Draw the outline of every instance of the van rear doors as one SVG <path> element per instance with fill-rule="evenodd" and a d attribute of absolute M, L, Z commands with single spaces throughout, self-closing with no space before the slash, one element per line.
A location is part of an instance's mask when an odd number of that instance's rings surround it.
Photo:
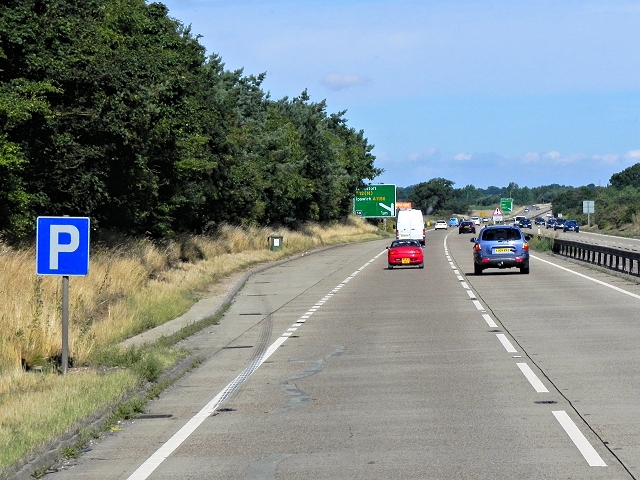
<path fill-rule="evenodd" d="M 425 243 L 426 230 L 422 211 L 417 209 L 412 209 L 408 210 L 400 210 L 397 215 L 396 224 L 396 239 L 414 239 L 419 241 L 423 246 Z"/>

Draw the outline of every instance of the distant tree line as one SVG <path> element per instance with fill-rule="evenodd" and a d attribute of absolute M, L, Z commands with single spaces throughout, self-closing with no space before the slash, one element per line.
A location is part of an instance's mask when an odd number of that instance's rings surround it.
<path fill-rule="evenodd" d="M 553 208 L 555 212 L 562 213 L 564 218 L 576 218 L 584 224 L 587 220 L 587 214 L 583 214 L 583 200 L 594 200 L 595 213 L 590 215 L 591 223 L 605 229 L 617 229 L 629 224 L 635 224 L 636 227 L 640 226 L 640 162 L 614 175 L 610 179 L 607 187 L 597 187 L 593 185 L 571 189 L 556 197 L 553 202 Z"/>
<path fill-rule="evenodd" d="M 529 205 L 539 203 L 550 203 L 560 194 L 574 188 L 555 184 L 551 185 L 531 188 L 527 187 L 519 187 L 518 184 L 512 182 L 506 187 L 490 186 L 484 189 L 468 185 L 460 189 L 453 188 L 454 182 L 443 178 L 435 178 L 428 181 L 407 187 L 397 189 L 398 199 L 412 202 L 413 208 L 420 208 L 424 213 L 445 217 L 455 214 L 470 215 L 472 208 L 491 208 L 500 205 L 500 198 L 512 198 L 515 205 Z"/>
<path fill-rule="evenodd" d="M 512 182 L 506 187 L 491 186 L 486 189 L 477 188 L 471 185 L 458 189 L 453 188 L 454 182 L 441 178 L 435 178 L 412 186 L 396 188 L 398 200 L 410 201 L 415 208 L 419 208 L 426 214 L 445 217 L 455 214 L 469 215 L 474 207 L 494 207 L 500 205 L 500 198 L 513 198 L 515 205 L 527 205 L 551 203 L 554 214 L 562 214 L 564 218 L 575 218 L 583 224 L 587 224 L 587 214 L 583 213 L 583 201 L 588 200 L 594 201 L 596 212 L 589 217 L 591 223 L 605 229 L 617 229 L 627 224 L 640 225 L 640 162 L 612 176 L 607 187 L 597 186 L 593 184 L 579 187 L 564 186 L 556 184 L 531 188 L 521 187 Z"/>
<path fill-rule="evenodd" d="M 124 233 L 158 236 L 215 229 L 221 223 L 295 226 L 306 221 L 330 222 L 351 213 L 353 192 L 383 172 L 374 166 L 372 147 L 362 133 L 347 126 L 346 112 L 328 113 L 325 102 L 312 102 L 306 90 L 296 97 L 274 100 L 260 88 L 265 75 L 245 75 L 242 70 L 227 71 L 219 55 L 205 56 L 205 50 L 187 26 L 169 17 L 167 8 L 159 3 L 146 4 L 144 0 L 6 0 L 0 10 L 0 233 L 5 239 L 31 236 L 36 215 L 91 216 L 92 226 Z"/>

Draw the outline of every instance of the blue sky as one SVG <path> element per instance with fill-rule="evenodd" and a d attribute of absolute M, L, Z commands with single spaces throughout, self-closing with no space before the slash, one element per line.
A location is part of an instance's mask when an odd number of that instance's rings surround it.
<path fill-rule="evenodd" d="M 262 87 L 275 99 L 298 96 L 306 88 L 312 101 L 326 100 L 330 114 L 347 109 L 348 126 L 362 131 L 374 147 L 375 165 L 386 171 L 372 183 L 388 183 L 404 187 L 440 177 L 453 181 L 455 188 L 505 186 L 511 182 L 530 187 L 556 183 L 570 186 L 607 185 L 610 176 L 640 161 L 640 2 L 628 0 L 449 0 L 165 0 L 170 16 L 191 27 L 209 54 L 219 54 L 228 70 L 244 68 L 245 75 L 267 73 Z"/>

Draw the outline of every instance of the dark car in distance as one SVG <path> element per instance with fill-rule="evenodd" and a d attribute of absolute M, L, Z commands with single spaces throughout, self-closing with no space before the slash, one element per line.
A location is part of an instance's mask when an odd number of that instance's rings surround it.
<path fill-rule="evenodd" d="M 514 225 L 494 225 L 485 227 L 480 233 L 478 238 L 470 238 L 473 245 L 474 274 L 479 275 L 487 268 L 496 268 L 500 269 L 513 268 L 519 268 L 521 274 L 529 274 L 529 245 L 530 235 L 525 235 L 521 229 Z"/>
<path fill-rule="evenodd" d="M 556 219 L 554 218 L 548 218 L 546 224 L 546 229 L 553 228 L 556 222 Z"/>
<path fill-rule="evenodd" d="M 534 224 L 537 225 L 545 225 L 545 221 L 544 218 L 540 217 L 536 217 L 534 221 Z"/>
<path fill-rule="evenodd" d="M 461 222 L 460 223 L 458 228 L 459 230 L 459 234 L 468 233 L 475 233 L 476 231 L 475 224 L 473 221 L 469 220 L 465 220 Z"/>
<path fill-rule="evenodd" d="M 521 228 L 527 228 L 531 229 L 532 228 L 532 224 L 531 220 L 527 218 L 524 218 L 519 220 L 518 225 Z"/>
<path fill-rule="evenodd" d="M 563 232 L 572 231 L 578 233 L 580 228 L 578 221 L 574 220 L 567 220 L 564 224 L 563 228 Z"/>
<path fill-rule="evenodd" d="M 564 229 L 565 219 L 556 219 L 556 220 L 553 226 L 554 231 L 560 229 Z"/>

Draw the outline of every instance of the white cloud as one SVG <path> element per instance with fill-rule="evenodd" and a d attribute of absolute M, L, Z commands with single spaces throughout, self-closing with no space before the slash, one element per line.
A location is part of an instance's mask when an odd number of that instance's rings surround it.
<path fill-rule="evenodd" d="M 600 163 L 610 164 L 616 164 L 620 156 L 616 154 L 606 154 L 604 155 L 595 155 L 594 154 L 593 159 L 602 162 Z"/>
<path fill-rule="evenodd" d="M 460 153 L 454 156 L 454 160 L 461 161 L 469 161 L 474 157 L 470 154 L 466 153 Z"/>
<path fill-rule="evenodd" d="M 588 158 L 586 155 L 580 153 L 564 156 L 557 151 L 551 151 L 542 154 L 535 152 L 530 152 L 520 157 L 522 163 L 536 163 L 546 161 L 551 161 L 554 165 L 574 163 L 584 160 Z"/>
<path fill-rule="evenodd" d="M 640 160 L 640 150 L 634 150 L 626 153 L 625 156 L 626 159 L 635 160 Z"/>
<path fill-rule="evenodd" d="M 438 153 L 438 149 L 434 147 L 430 147 L 426 149 L 419 152 L 415 152 L 408 155 L 408 159 L 412 162 L 414 162 L 434 157 Z"/>
<path fill-rule="evenodd" d="M 322 80 L 322 84 L 333 90 L 341 90 L 346 88 L 350 88 L 356 86 L 364 86 L 370 83 L 369 80 L 359 75 L 346 75 L 339 73 L 331 73 L 326 75 Z"/>

